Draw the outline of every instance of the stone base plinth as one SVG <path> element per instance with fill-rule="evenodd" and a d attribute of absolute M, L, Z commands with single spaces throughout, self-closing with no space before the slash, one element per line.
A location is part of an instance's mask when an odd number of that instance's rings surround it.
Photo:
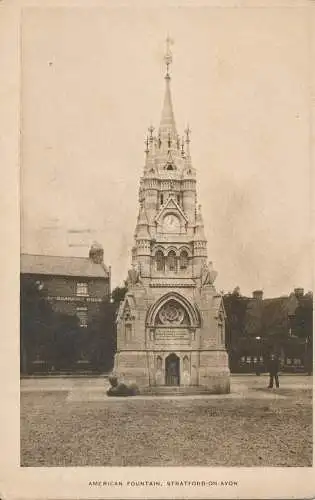
<path fill-rule="evenodd" d="M 179 385 L 166 385 L 167 377 L 165 374 L 165 366 L 158 370 L 154 361 L 156 354 L 154 351 L 121 351 L 116 354 L 115 359 L 114 373 L 120 382 L 127 384 L 136 384 L 140 394 L 182 395 L 189 394 L 228 394 L 230 391 L 230 372 L 228 366 L 228 359 L 227 354 L 223 349 L 210 351 L 197 351 L 191 352 L 191 356 L 195 364 L 193 373 L 188 371 L 182 360 L 186 357 L 186 353 L 177 352 L 180 360 L 179 367 Z M 167 359 L 168 352 L 163 355 Z"/>
<path fill-rule="evenodd" d="M 121 351 L 123 352 L 118 352 L 115 356 L 114 368 L 113 373 L 117 377 L 119 381 L 128 384 L 136 384 L 140 390 L 141 387 L 150 385 L 149 369 L 148 364 L 148 357 L 146 352 L 142 351 Z"/>
<path fill-rule="evenodd" d="M 230 394 L 230 388 L 229 381 L 222 381 L 218 383 L 217 379 L 213 385 L 205 386 L 165 386 L 156 386 L 140 387 L 140 394 L 147 395 L 170 396 L 202 395 L 221 394 Z"/>

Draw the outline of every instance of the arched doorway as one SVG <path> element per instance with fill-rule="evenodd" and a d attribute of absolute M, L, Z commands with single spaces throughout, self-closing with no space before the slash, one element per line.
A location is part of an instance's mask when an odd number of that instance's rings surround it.
<path fill-rule="evenodd" d="M 176 354 L 172 353 L 165 359 L 165 385 L 170 386 L 176 386 L 180 385 L 180 360 L 178 356 Z"/>

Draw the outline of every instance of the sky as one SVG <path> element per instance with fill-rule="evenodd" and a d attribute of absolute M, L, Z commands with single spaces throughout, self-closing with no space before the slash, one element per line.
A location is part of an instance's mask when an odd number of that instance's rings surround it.
<path fill-rule="evenodd" d="M 250 295 L 254 289 L 261 289 L 270 297 L 289 293 L 296 287 L 312 288 L 310 121 L 310 60 L 308 20 L 306 9 L 185 7 L 117 8 L 92 7 L 62 8 L 25 8 L 22 26 L 21 205 L 21 252 L 60 255 L 87 256 L 90 244 L 95 240 L 103 244 L 105 264 L 112 266 L 112 287 L 122 284 L 131 262 L 131 250 L 138 209 L 138 187 L 144 164 L 144 140 L 150 124 L 158 128 L 164 95 L 164 70 L 163 57 L 167 32 L 173 38 L 172 95 L 177 129 L 181 135 L 188 122 L 191 129 L 191 150 L 193 164 L 197 171 L 198 201 L 202 206 L 209 257 L 218 273 L 216 285 L 219 290 L 231 291 L 238 285 L 244 295 Z"/>

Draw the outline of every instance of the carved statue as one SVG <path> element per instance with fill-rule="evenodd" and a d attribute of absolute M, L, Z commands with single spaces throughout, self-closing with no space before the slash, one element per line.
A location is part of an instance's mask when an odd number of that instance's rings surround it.
<path fill-rule="evenodd" d="M 213 269 L 213 265 L 212 262 L 207 263 L 205 261 L 204 263 L 201 270 L 201 284 L 202 286 L 209 285 L 213 285 L 216 279 L 218 272 Z"/>
<path fill-rule="evenodd" d="M 128 270 L 128 276 L 127 280 L 128 284 L 133 285 L 139 284 L 141 283 L 140 276 L 140 267 L 139 263 L 135 262 L 137 263 L 132 264 L 132 268 Z"/>

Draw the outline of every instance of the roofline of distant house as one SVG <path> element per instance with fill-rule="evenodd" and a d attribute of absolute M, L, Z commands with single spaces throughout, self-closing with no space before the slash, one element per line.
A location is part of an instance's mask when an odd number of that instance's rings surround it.
<path fill-rule="evenodd" d="M 46 272 L 44 272 L 24 271 L 20 270 L 20 274 L 26 275 L 47 276 L 57 276 L 66 277 L 79 278 L 100 279 L 105 279 L 103 278 L 109 279 L 110 277 L 109 273 L 105 270 L 103 271 L 107 274 L 101 275 L 80 274 L 69 274 L 57 272 L 50 273 Z"/>
<path fill-rule="evenodd" d="M 49 258 L 72 259 L 89 261 L 95 265 L 100 266 L 103 270 L 105 274 L 98 274 L 98 275 L 87 273 L 80 273 L 78 274 L 74 273 L 60 272 L 56 271 L 52 272 L 38 271 L 26 271 L 21 269 L 22 266 L 20 266 L 20 274 L 26 275 L 49 276 L 56 276 L 78 278 L 101 279 L 111 279 L 111 266 L 107 266 L 104 262 L 100 263 L 96 263 L 89 257 L 83 257 L 67 255 L 38 254 L 20 252 L 20 261 L 22 256 L 39 257 Z"/>
<path fill-rule="evenodd" d="M 25 255 L 31 256 L 46 257 L 53 257 L 62 258 L 81 259 L 87 259 L 92 260 L 88 258 L 90 257 L 75 256 L 69 255 L 64 255 L 46 254 L 38 254 L 21 252 L 20 255 L 20 256 Z"/>

